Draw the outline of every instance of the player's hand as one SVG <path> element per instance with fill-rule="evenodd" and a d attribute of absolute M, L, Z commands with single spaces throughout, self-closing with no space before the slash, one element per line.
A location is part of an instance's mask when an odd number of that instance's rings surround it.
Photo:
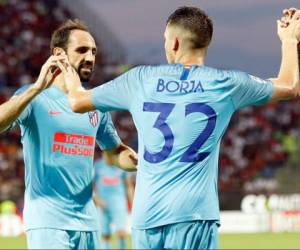
<path fill-rule="evenodd" d="M 63 61 L 58 61 L 57 64 L 63 75 L 66 85 L 68 91 L 69 91 L 73 89 L 79 90 L 78 89 L 82 88 L 82 87 L 79 75 L 78 74 L 75 69 L 71 66 L 67 58 Z"/>
<path fill-rule="evenodd" d="M 130 151 L 129 157 L 132 161 L 134 165 L 137 165 L 138 163 L 138 154 L 136 152 L 132 151 L 131 153 Z"/>
<path fill-rule="evenodd" d="M 137 171 L 138 156 L 136 152 L 132 149 L 131 148 L 126 146 L 126 149 L 121 151 L 119 154 L 118 159 L 119 157 L 119 164 L 115 164 L 118 166 L 122 169 L 129 172 Z"/>
<path fill-rule="evenodd" d="M 286 28 L 289 24 L 291 19 L 296 12 L 299 11 L 297 8 L 292 7 L 288 9 L 284 9 L 283 11 L 283 15 L 281 19 L 282 25 L 284 25 Z M 300 57 L 300 41 L 298 44 L 298 54 Z"/>
<path fill-rule="evenodd" d="M 283 15 L 281 19 L 282 25 L 284 25 L 286 27 L 288 26 L 290 21 L 293 16 L 298 10 L 297 8 L 292 7 L 288 9 L 284 9 L 283 11 Z"/>
<path fill-rule="evenodd" d="M 284 10 L 284 15 L 282 19 L 277 21 L 277 25 L 278 35 L 281 41 L 286 40 L 290 40 L 294 39 L 298 41 L 299 43 L 300 39 L 300 10 L 298 10 L 294 8 L 291 8 L 287 10 Z"/>
<path fill-rule="evenodd" d="M 65 59 L 66 56 L 65 55 L 55 56 L 53 55 L 48 58 L 48 59 L 44 64 L 42 67 L 38 78 L 34 85 L 37 89 L 41 91 L 47 88 L 53 83 L 55 79 L 61 72 L 60 68 L 57 66 L 57 62 L 61 60 L 61 61 Z"/>

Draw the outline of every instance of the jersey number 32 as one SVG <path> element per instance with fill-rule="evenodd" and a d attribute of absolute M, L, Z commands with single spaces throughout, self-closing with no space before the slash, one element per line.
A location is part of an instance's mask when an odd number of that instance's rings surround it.
<path fill-rule="evenodd" d="M 172 130 L 166 122 L 166 120 L 176 105 L 172 103 L 161 103 L 145 102 L 143 106 L 143 112 L 157 112 L 159 113 L 158 117 L 153 126 L 155 128 L 159 130 L 163 134 L 165 142 L 160 152 L 154 153 L 150 153 L 145 147 L 144 156 L 145 160 L 151 163 L 158 163 L 164 161 L 169 156 L 172 151 L 174 143 L 174 136 Z M 213 108 L 208 105 L 204 103 L 190 103 L 185 106 L 185 117 L 192 113 L 198 112 L 206 115 L 208 119 L 206 126 L 204 129 L 195 140 L 183 154 L 179 161 L 182 162 L 200 162 L 204 160 L 211 152 L 198 152 L 201 147 L 207 140 L 212 133 L 215 127 L 216 123 L 216 114 Z"/>

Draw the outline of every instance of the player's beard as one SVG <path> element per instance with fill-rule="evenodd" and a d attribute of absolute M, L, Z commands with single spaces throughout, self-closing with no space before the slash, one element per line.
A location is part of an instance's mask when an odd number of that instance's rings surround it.
<path fill-rule="evenodd" d="M 83 82 L 88 82 L 90 79 L 93 73 L 94 69 L 94 65 L 90 62 L 82 62 L 78 67 L 77 72 L 82 83 Z M 84 70 L 87 65 L 89 69 L 90 70 Z"/>

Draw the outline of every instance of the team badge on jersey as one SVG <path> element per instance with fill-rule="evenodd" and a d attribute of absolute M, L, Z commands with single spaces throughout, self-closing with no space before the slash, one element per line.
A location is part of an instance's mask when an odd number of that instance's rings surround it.
<path fill-rule="evenodd" d="M 90 111 L 92 112 L 88 112 L 89 118 L 90 123 L 95 127 L 97 126 L 99 120 L 99 116 L 97 111 Z"/>

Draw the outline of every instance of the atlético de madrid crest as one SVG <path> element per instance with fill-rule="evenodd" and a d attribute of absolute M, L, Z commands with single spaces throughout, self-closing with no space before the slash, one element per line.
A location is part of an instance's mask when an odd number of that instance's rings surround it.
<path fill-rule="evenodd" d="M 90 111 L 89 113 L 88 111 L 89 119 L 90 123 L 94 126 L 92 127 L 96 127 L 98 123 L 99 119 L 99 116 L 97 111 Z"/>

